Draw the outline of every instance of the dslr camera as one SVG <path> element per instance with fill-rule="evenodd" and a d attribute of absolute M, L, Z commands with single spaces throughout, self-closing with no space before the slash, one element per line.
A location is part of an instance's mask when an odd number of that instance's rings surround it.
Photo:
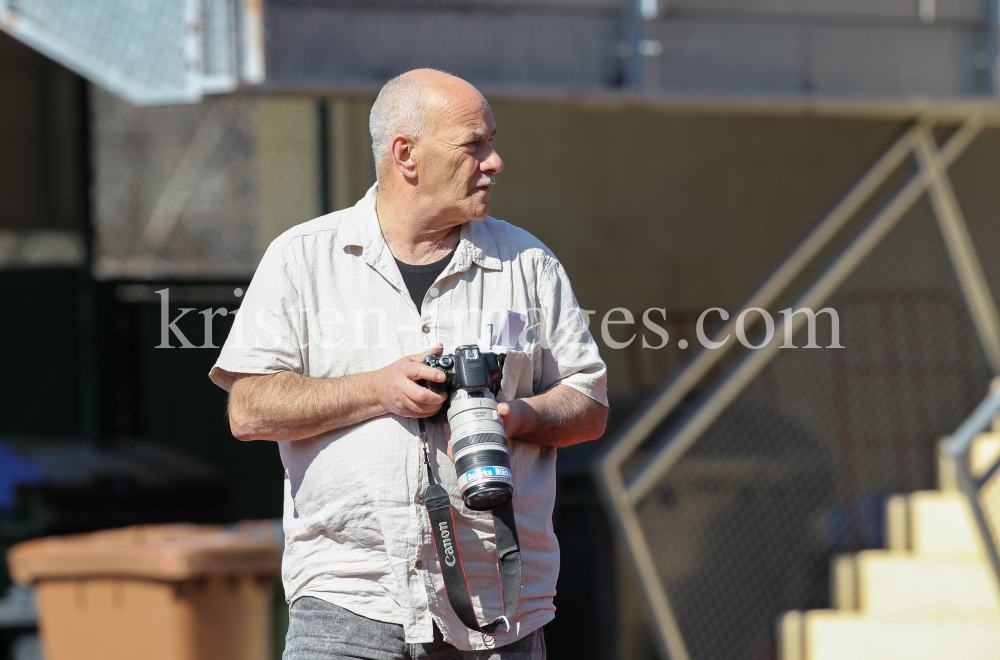
<path fill-rule="evenodd" d="M 457 348 L 453 354 L 426 356 L 423 363 L 446 373 L 445 382 L 421 381 L 422 385 L 435 392 L 448 395 L 449 399 L 441 411 L 430 420 L 435 421 L 445 413 L 451 429 L 451 442 L 461 495 L 466 506 L 474 510 L 490 510 L 508 503 L 512 498 L 513 489 L 507 442 L 495 397 L 499 392 L 505 355 L 481 351 L 477 345 L 465 345 Z"/>

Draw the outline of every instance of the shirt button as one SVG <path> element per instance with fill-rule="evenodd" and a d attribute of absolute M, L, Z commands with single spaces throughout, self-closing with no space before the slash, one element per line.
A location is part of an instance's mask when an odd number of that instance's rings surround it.
<path fill-rule="evenodd" d="M 427 334 L 428 333 L 430 332 L 430 327 L 426 325 L 423 325 L 421 329 L 423 333 Z"/>
<path fill-rule="evenodd" d="M 424 499 L 423 496 L 419 495 L 418 495 L 415 500 L 417 504 L 422 504 L 424 503 Z"/>
<path fill-rule="evenodd" d="M 419 569 L 420 568 L 422 567 L 422 562 L 421 560 L 417 560 L 415 563 L 415 567 Z"/>

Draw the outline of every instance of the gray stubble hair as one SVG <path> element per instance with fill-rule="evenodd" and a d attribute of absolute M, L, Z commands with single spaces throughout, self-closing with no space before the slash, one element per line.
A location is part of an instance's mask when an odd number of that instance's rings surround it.
<path fill-rule="evenodd" d="M 372 142 L 372 150 L 376 167 L 376 172 L 380 174 L 383 167 L 391 160 L 391 141 L 394 136 L 402 134 L 418 138 L 422 137 L 427 129 L 424 114 L 424 84 L 414 76 L 404 73 L 389 80 L 380 91 L 371 109 L 369 126 Z"/>

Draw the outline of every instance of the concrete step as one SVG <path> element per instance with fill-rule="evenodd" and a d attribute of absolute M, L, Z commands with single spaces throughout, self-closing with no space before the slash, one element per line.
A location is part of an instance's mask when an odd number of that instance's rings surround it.
<path fill-rule="evenodd" d="M 975 440 L 971 448 L 970 455 L 970 464 L 971 472 L 974 476 L 981 477 L 1000 460 L 1000 433 L 993 432 L 981 434 Z"/>
<path fill-rule="evenodd" d="M 973 476 L 982 477 L 1000 458 L 1000 433 L 994 429 L 992 432 L 979 434 L 975 439 L 970 449 L 969 460 L 970 471 Z M 939 443 L 938 462 L 938 487 L 942 490 L 950 491 L 958 490 L 957 476 L 952 459 L 944 454 L 942 450 L 947 438 L 943 438 Z"/>
<path fill-rule="evenodd" d="M 877 550 L 858 553 L 855 557 L 856 589 L 856 606 L 862 614 L 885 617 L 904 616 L 922 616 L 989 620 L 1000 623 L 1000 596 L 993 577 L 986 563 L 980 559 L 968 557 L 926 556 Z"/>
<path fill-rule="evenodd" d="M 833 610 L 858 610 L 858 602 L 857 558 L 855 554 L 842 554 L 834 556 L 831 562 L 830 581 L 831 605 Z"/>
<path fill-rule="evenodd" d="M 918 491 L 907 496 L 908 506 L 906 512 L 908 516 L 909 546 L 913 553 L 920 555 L 929 555 L 980 558 L 984 560 L 986 556 L 985 549 L 978 534 L 976 524 L 970 507 L 964 495 L 958 492 L 928 491 Z"/>
<path fill-rule="evenodd" d="M 1000 622 L 925 617 L 921 618 L 885 618 L 832 610 L 815 610 L 806 612 L 788 612 L 778 621 L 779 660 L 995 660 L 1000 654 Z"/>

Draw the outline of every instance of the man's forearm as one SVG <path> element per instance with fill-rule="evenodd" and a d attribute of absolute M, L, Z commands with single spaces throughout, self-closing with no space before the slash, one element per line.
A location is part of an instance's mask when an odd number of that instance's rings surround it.
<path fill-rule="evenodd" d="M 566 385 L 559 385 L 539 395 L 514 401 L 509 404 L 512 424 L 510 436 L 520 440 L 553 447 L 567 446 L 599 438 L 604 432 L 609 408 Z"/>
<path fill-rule="evenodd" d="M 378 370 L 339 378 L 311 378 L 292 372 L 281 372 L 273 374 L 237 374 L 230 391 L 229 415 L 232 434 L 240 440 L 266 440 L 291 441 L 311 438 L 337 429 L 355 425 L 385 414 L 393 414 L 405 417 L 425 417 L 437 412 L 447 397 L 417 383 L 426 380 L 441 382 L 445 380 L 445 373 L 422 363 L 428 354 L 440 354 L 442 348 L 439 343 L 424 352 L 404 357 Z"/>
<path fill-rule="evenodd" d="M 274 374 L 249 376 L 241 375 L 232 386 L 229 407 L 230 424 L 234 436 L 241 440 L 300 440 L 357 424 L 385 413 L 375 395 L 371 373 L 364 373 L 338 378 L 311 378 L 292 372 L 280 372 Z"/>

